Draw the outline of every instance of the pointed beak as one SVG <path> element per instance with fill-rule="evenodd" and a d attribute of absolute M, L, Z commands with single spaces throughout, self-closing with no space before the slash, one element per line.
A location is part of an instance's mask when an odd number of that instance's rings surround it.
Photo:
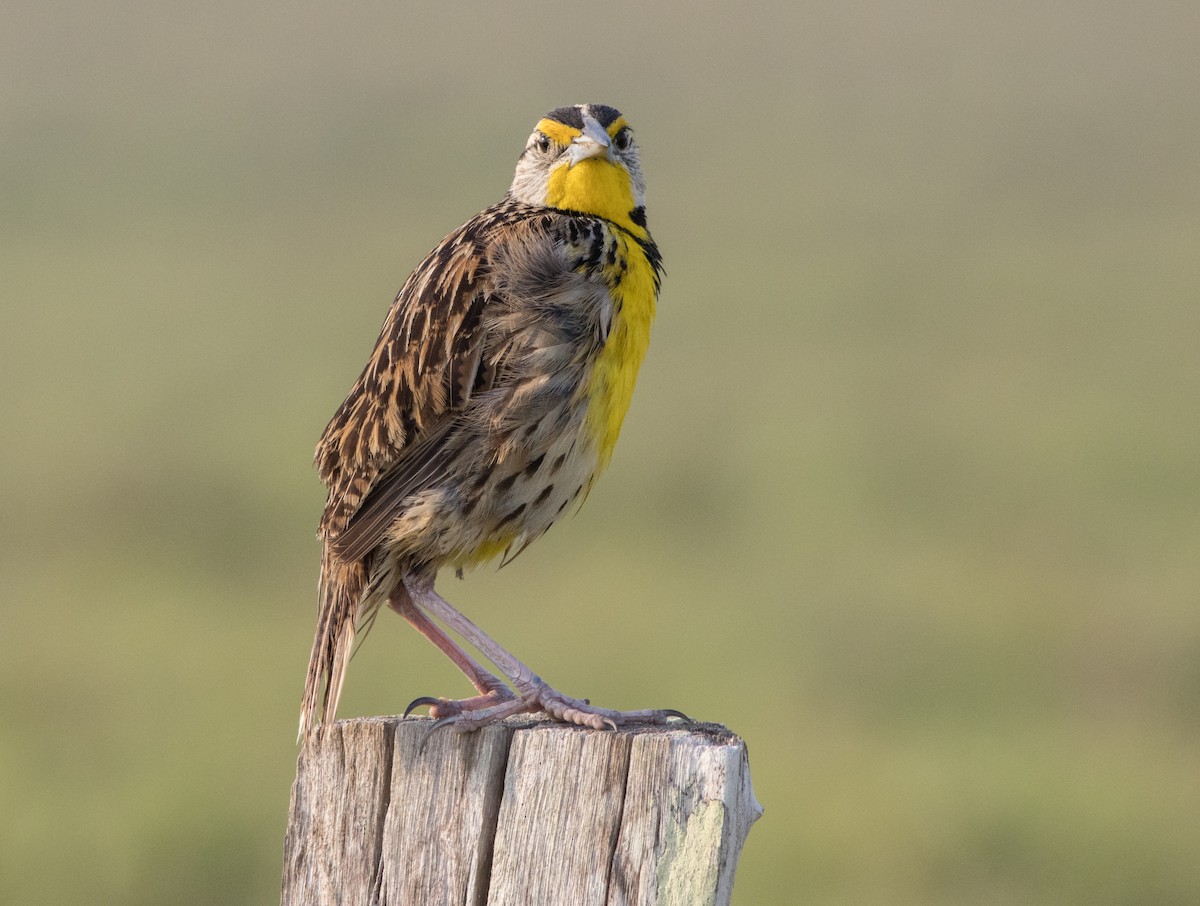
<path fill-rule="evenodd" d="M 585 114 L 583 118 L 584 127 L 581 135 L 575 138 L 567 152 L 570 167 L 583 160 L 603 155 L 612 160 L 611 140 L 604 129 L 595 118 Z"/>

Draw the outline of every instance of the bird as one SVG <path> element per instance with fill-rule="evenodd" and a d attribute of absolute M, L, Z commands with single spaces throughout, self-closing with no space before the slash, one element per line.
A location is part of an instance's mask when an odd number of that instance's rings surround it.
<path fill-rule="evenodd" d="M 300 719 L 301 739 L 333 723 L 352 652 L 384 605 L 399 614 L 463 672 L 477 693 L 469 698 L 419 697 L 404 712 L 427 706 L 435 725 L 467 732 L 517 714 L 544 713 L 561 722 L 599 729 L 639 723 L 662 724 L 685 715 L 671 709 L 616 711 L 561 694 L 450 604 L 433 587 L 440 570 L 463 571 L 497 559 L 506 564 L 584 499 L 611 459 L 647 348 L 664 271 L 661 254 L 648 229 L 639 148 L 626 118 L 610 105 L 580 104 L 555 108 L 539 120 L 520 154 L 507 194 L 448 235 L 421 261 L 397 293 L 368 362 L 318 441 L 314 463 L 329 492 L 317 532 L 322 544 L 318 621 L 305 682 Z M 500 676 L 486 669 L 447 629 L 495 666 Z"/>

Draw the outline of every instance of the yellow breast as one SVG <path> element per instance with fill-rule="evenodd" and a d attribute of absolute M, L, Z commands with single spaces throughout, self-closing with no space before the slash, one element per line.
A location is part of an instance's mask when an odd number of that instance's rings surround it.
<path fill-rule="evenodd" d="M 622 232 L 617 232 L 618 266 L 609 269 L 613 306 L 612 320 L 607 340 L 591 371 L 586 390 L 588 406 L 585 430 L 594 443 L 598 454 L 597 475 L 607 466 L 618 438 L 623 420 L 631 402 L 638 373 L 648 347 L 651 325 L 654 317 L 657 287 L 655 271 L 640 245 Z M 618 269 L 622 257 L 627 265 L 622 275 Z"/>

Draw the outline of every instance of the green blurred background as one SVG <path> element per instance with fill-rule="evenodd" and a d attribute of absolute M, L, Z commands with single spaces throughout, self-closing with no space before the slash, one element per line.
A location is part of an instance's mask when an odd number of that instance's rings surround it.
<path fill-rule="evenodd" d="M 673 706 L 744 735 L 765 816 L 752 832 L 739 870 L 736 903 L 1200 903 L 1200 355 L 1200 15 L 1194 2 L 926 3 L 606 4 L 9 2 L 0 28 L 0 334 L 3 542 L 0 546 L 0 902 L 261 904 L 276 901 L 299 696 L 313 625 L 322 491 L 310 464 L 313 442 L 363 364 L 396 288 L 434 242 L 501 193 L 535 119 L 558 104 L 595 100 L 620 106 L 638 129 L 650 190 L 650 221 L 669 267 L 654 342 L 613 466 L 584 509 L 505 569 L 443 582 L 449 597 L 563 689 L 618 707 Z M 398 619 L 383 617 L 352 666 L 342 714 L 395 713 L 415 695 L 466 693 L 461 677 Z"/>

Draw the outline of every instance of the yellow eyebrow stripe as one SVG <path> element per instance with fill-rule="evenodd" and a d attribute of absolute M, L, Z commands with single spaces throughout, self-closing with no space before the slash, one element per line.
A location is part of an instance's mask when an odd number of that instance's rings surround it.
<path fill-rule="evenodd" d="M 572 140 L 580 135 L 580 130 L 552 119 L 544 118 L 537 123 L 535 130 L 544 134 L 557 144 L 564 146 L 570 144 Z M 620 130 L 628 126 L 626 119 L 622 116 L 616 119 L 606 130 L 608 135 L 614 138 Z"/>
<path fill-rule="evenodd" d="M 544 118 L 537 123 L 536 131 L 543 133 L 558 145 L 569 145 L 573 139 L 581 134 L 579 130 L 561 123 L 555 120 Z"/>

